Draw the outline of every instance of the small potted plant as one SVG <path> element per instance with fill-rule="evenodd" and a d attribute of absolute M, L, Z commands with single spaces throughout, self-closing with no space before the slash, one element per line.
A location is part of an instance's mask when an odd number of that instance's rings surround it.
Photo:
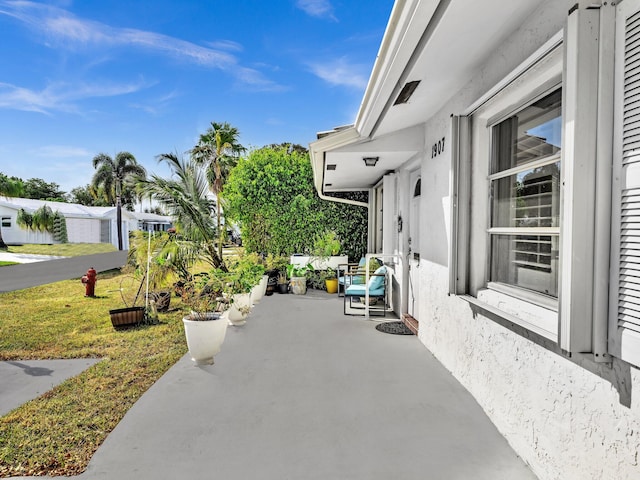
<path fill-rule="evenodd" d="M 183 317 L 183 321 L 188 348 L 191 356 L 196 365 L 213 364 L 215 355 L 219 352 L 226 335 L 228 323 L 222 310 L 225 305 L 222 301 L 222 284 L 219 278 L 211 274 L 205 274 L 198 277 L 183 288 L 182 301 L 189 309 L 189 313 Z"/>
<path fill-rule="evenodd" d="M 333 294 L 338 292 L 338 280 L 336 270 L 330 267 L 323 272 L 323 275 L 326 289 L 328 293 Z"/>
<path fill-rule="evenodd" d="M 314 271 L 313 267 L 310 263 L 305 266 L 300 266 L 293 264 L 289 264 L 287 267 L 287 274 L 290 278 L 290 282 L 291 290 L 293 294 L 306 294 L 307 274 Z"/>
<path fill-rule="evenodd" d="M 289 285 L 287 278 L 287 274 L 285 270 L 283 270 L 278 273 L 278 278 L 277 282 L 278 292 L 282 294 L 286 294 L 288 293 Z"/>

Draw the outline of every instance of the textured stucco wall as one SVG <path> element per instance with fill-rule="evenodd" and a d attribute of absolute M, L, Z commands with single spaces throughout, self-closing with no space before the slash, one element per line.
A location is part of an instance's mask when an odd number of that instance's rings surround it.
<path fill-rule="evenodd" d="M 475 397 L 501 432 L 541 479 L 592 479 L 605 480 L 640 479 L 640 370 L 617 360 L 611 366 L 594 363 L 587 357 L 566 358 L 555 344 L 506 321 L 485 316 L 461 298 L 447 295 L 448 273 L 449 218 L 446 210 L 449 195 L 448 180 L 451 157 L 448 149 L 441 157 L 422 159 L 422 222 L 419 300 L 420 324 L 419 338 L 431 351 Z M 576 2 L 552 0 L 532 15 L 520 29 L 478 69 L 477 74 L 438 114 L 425 123 L 425 151 L 429 152 L 432 141 L 450 133 L 450 115 L 460 113 L 563 27 L 569 7 Z"/>
<path fill-rule="evenodd" d="M 526 338 L 518 328 L 501 324 L 480 314 L 474 313 L 470 304 L 459 298 L 446 296 L 448 272 L 445 267 L 424 261 L 421 270 L 420 339 L 429 349 L 475 397 L 501 432 L 542 480 L 561 479 L 640 479 L 640 370 L 617 360 L 612 367 L 594 364 L 587 359 L 568 359 L 550 345 L 540 342 L 533 336 Z"/>

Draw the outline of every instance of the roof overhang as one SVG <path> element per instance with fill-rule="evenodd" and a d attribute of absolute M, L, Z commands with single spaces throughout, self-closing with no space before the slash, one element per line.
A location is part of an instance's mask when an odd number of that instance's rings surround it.
<path fill-rule="evenodd" d="M 484 0 L 480 3 L 463 0 L 396 0 L 366 91 L 354 125 L 318 135 L 318 139 L 309 145 L 315 185 L 319 193 L 369 189 L 387 172 L 395 170 L 425 150 L 425 122 L 442 109 L 452 96 L 465 87 L 485 61 L 544 1 L 540 0 Z M 420 82 L 406 103 L 394 104 L 407 82 Z M 380 158 L 375 167 L 367 167 L 361 158 L 375 155 Z M 327 170 L 327 165 L 335 165 L 335 170 Z"/>

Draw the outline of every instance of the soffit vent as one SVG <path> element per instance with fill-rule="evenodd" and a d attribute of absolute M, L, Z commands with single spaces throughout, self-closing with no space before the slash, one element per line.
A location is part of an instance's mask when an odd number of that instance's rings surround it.
<path fill-rule="evenodd" d="M 394 107 L 396 105 L 407 103 L 410 98 L 414 92 L 420 82 L 419 80 L 417 81 L 412 81 L 405 84 L 394 103 Z"/>
<path fill-rule="evenodd" d="M 336 169 L 337 164 L 327 164 L 326 166 L 326 170 L 329 171 L 337 170 Z"/>

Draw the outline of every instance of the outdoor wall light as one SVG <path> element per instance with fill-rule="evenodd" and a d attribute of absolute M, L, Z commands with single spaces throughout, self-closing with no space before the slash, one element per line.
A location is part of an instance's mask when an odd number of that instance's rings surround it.
<path fill-rule="evenodd" d="M 363 160 L 366 166 L 371 167 L 375 167 L 375 166 L 379 159 L 379 157 L 363 157 Z"/>

